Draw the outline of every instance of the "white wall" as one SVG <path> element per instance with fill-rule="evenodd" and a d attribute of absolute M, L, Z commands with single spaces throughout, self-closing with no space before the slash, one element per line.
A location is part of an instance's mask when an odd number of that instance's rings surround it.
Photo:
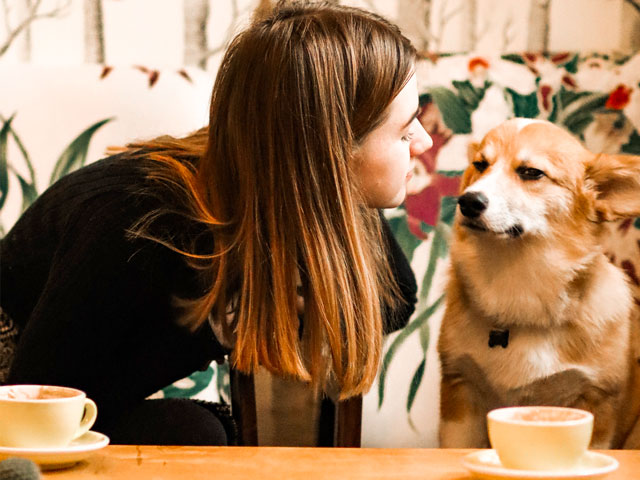
<path fill-rule="evenodd" d="M 342 0 L 347 4 L 373 9 L 399 23 L 418 46 L 440 51 L 462 51 L 468 46 L 470 29 L 475 28 L 475 50 L 490 53 L 505 51 L 521 51 L 528 48 L 529 17 L 531 4 L 542 0 Z M 157 68 L 174 68 L 182 65 L 184 46 L 184 15 L 183 0 L 102 0 L 105 63 L 115 65 L 139 64 Z M 640 49 L 640 15 L 624 0 L 550 0 L 549 51 L 569 50 L 631 53 Z M 76 64 L 84 62 L 84 0 L 42 0 L 38 12 L 41 16 L 59 8 L 59 13 L 51 18 L 40 18 L 30 24 L 31 46 L 27 61 L 42 64 Z M 215 72 L 221 53 L 221 49 L 230 34 L 237 32 L 248 20 L 257 0 L 199 0 L 210 4 L 207 37 L 209 48 L 219 48 L 220 52 L 209 59 L 207 69 Z M 7 20 L 14 29 L 25 16 L 24 0 L 4 0 L 8 10 L 0 9 L 0 47 L 8 37 Z M 24 33 L 18 36 L 6 53 L 0 56 L 0 63 L 14 63 L 24 60 Z M 430 5 L 431 19 L 427 30 L 422 13 Z M 475 20 L 470 20 L 468 8 L 475 3 Z"/>

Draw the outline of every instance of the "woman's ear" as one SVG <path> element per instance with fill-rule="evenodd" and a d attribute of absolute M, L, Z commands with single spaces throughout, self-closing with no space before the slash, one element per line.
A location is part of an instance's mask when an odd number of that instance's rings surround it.
<path fill-rule="evenodd" d="M 586 175 L 586 180 L 596 192 L 595 205 L 595 211 L 601 221 L 609 221 L 623 218 L 636 217 L 640 216 L 640 156 L 634 155 L 619 155 L 598 154 L 587 164 Z"/>

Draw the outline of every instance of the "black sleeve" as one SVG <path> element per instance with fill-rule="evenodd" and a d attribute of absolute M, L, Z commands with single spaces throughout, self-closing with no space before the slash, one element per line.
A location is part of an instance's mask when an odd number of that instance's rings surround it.
<path fill-rule="evenodd" d="M 394 236 L 387 221 L 380 211 L 382 223 L 382 231 L 388 256 L 390 268 L 400 290 L 401 296 L 395 308 L 386 307 L 384 311 L 384 333 L 387 334 L 405 327 L 414 311 L 417 300 L 417 286 L 415 277 L 410 265 L 400 246 Z"/>
<path fill-rule="evenodd" d="M 185 263 L 179 255 L 160 245 L 147 241 L 130 242 L 119 217 L 132 209 L 128 200 L 100 197 L 79 209 L 61 237 L 51 262 L 48 278 L 20 336 L 17 352 L 9 377 L 10 383 L 33 383 L 65 385 L 82 389 L 97 403 L 99 412 L 97 425 L 110 422 L 123 410 L 158 390 L 202 367 L 214 358 L 221 348 L 207 325 L 194 334 L 176 325 L 176 309 L 172 302 L 173 293 L 185 277 Z"/>

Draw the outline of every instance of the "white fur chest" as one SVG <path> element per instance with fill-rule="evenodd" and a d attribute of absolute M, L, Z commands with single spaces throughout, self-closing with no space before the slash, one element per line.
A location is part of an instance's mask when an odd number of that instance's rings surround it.
<path fill-rule="evenodd" d="M 500 391 L 521 387 L 541 378 L 569 369 L 577 369 L 581 371 L 589 378 L 595 377 L 597 373 L 591 366 L 566 363 L 561 357 L 559 345 L 565 341 L 563 328 L 558 332 L 554 332 L 549 329 L 534 329 L 523 327 L 514 327 L 509 330 L 508 344 L 505 348 L 499 345 L 489 346 L 489 339 L 491 328 L 484 328 L 476 326 L 473 330 L 473 335 L 465 335 L 461 340 L 459 354 L 469 354 L 485 375 L 488 382 L 496 389 Z"/>

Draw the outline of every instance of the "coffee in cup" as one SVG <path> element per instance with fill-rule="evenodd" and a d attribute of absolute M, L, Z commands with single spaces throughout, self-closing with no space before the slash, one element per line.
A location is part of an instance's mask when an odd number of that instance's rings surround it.
<path fill-rule="evenodd" d="M 496 451 L 503 466 L 510 469 L 531 470 L 564 470 L 574 468 L 585 453 L 590 443 L 593 429 L 593 415 L 589 412 L 580 409 L 546 406 L 525 406 L 496 409 L 488 412 L 487 419 L 489 438 L 492 446 Z"/>
<path fill-rule="evenodd" d="M 41 385 L 0 385 L 0 446 L 16 448 L 47 448 L 64 447 L 88 431 L 94 424 L 97 414 L 97 405 L 80 390 L 68 387 Z"/>

